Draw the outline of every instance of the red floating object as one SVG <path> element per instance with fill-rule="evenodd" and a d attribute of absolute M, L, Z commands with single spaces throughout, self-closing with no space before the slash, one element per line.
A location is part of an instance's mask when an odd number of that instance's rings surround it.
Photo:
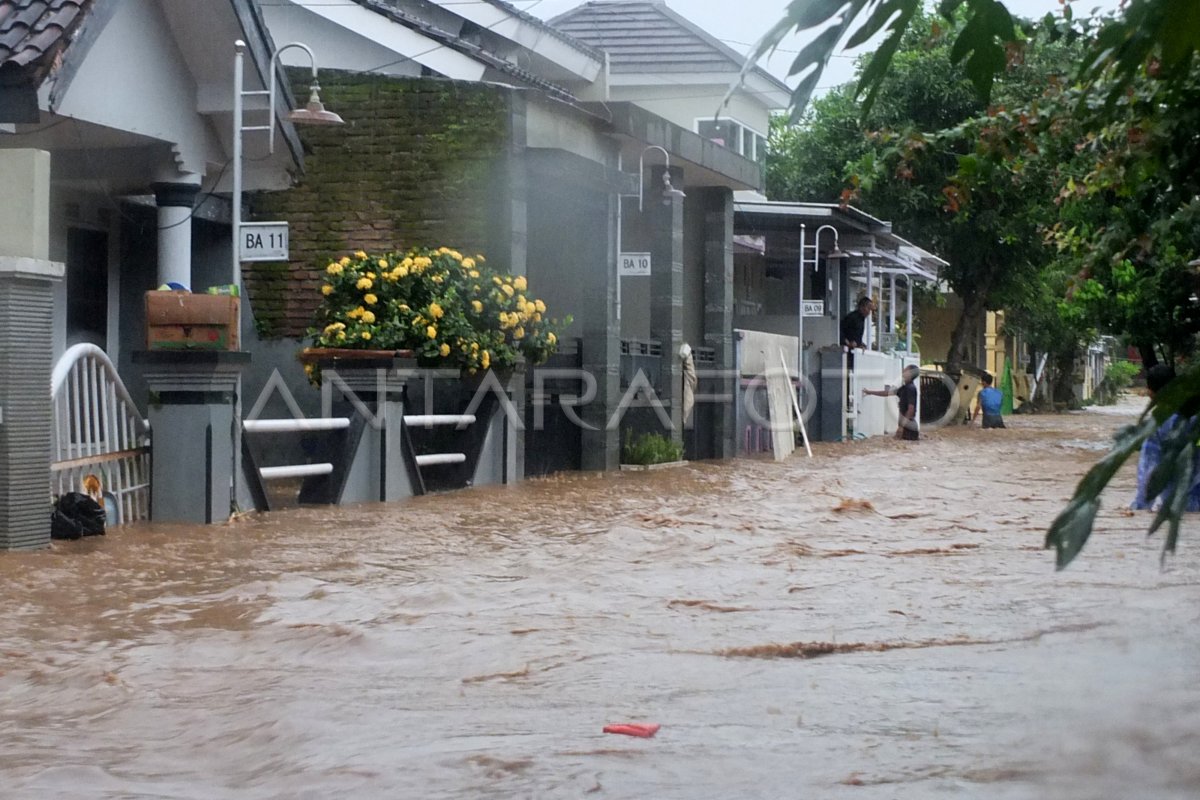
<path fill-rule="evenodd" d="M 625 723 L 621 724 L 612 724 L 604 726 L 603 733 L 619 734 L 643 738 L 648 738 L 652 737 L 657 733 L 661 726 L 657 723 Z"/>

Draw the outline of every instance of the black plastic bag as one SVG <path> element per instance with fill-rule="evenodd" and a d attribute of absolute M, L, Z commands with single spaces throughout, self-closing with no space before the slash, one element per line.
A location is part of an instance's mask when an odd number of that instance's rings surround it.
<path fill-rule="evenodd" d="M 51 539 L 77 540 L 83 536 L 105 535 L 106 516 L 103 507 L 93 499 L 82 493 L 70 492 L 61 496 L 55 503 L 51 518 Z"/>

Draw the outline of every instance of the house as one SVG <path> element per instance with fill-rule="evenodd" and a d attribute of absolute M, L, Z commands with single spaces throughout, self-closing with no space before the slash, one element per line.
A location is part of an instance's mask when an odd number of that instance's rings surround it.
<path fill-rule="evenodd" d="M 672 123 L 721 144 L 745 157 L 765 164 L 770 113 L 789 107 L 790 88 L 760 67 L 751 69 L 737 90 L 729 94 L 745 64 L 745 57 L 659 0 L 591 0 L 550 20 L 553 27 L 608 54 L 608 87 L 611 100 L 634 103 Z"/>
<path fill-rule="evenodd" d="M 859 404 L 859 389 L 897 383 L 902 366 L 918 362 L 914 301 L 918 284 L 936 284 L 938 271 L 946 262 L 897 235 L 890 224 L 853 207 L 830 204 L 747 200 L 736 203 L 735 230 L 739 244 L 735 255 L 734 322 L 743 343 L 738 367 L 744 383 L 765 370 L 779 365 L 775 353 L 763 353 L 768 349 L 781 351 L 791 374 L 799 376 L 810 416 L 809 429 L 816 440 L 840 440 L 853 435 L 876 435 L 893 428 L 885 423 L 881 405 Z M 842 351 L 840 322 L 864 295 L 876 300 L 877 313 L 865 331 L 866 352 L 848 361 Z M 740 442 L 744 450 L 762 449 L 761 437 L 747 433 L 747 421 L 739 422 Z"/>
<path fill-rule="evenodd" d="M 691 458 L 730 455 L 733 450 L 732 409 L 698 408 L 689 425 L 683 421 L 681 348 L 688 343 L 704 370 L 717 371 L 732 366 L 732 233 L 734 192 L 761 189 L 763 149 L 748 135 L 736 147 L 704 126 L 743 64 L 737 54 L 658 4 L 644 4 L 711 56 L 685 103 L 649 89 L 653 75 L 628 84 L 636 73 L 623 72 L 624 51 L 608 52 L 567 15 L 549 25 L 499 1 L 433 4 L 408 0 L 357 0 L 333 5 L 284 2 L 265 9 L 273 37 L 321 42 L 323 96 L 348 121 L 347 131 L 306 131 L 306 177 L 294 191 L 262 197 L 252 204 L 255 217 L 292 220 L 290 263 L 257 265 L 247 270 L 246 284 L 258 327 L 273 334 L 282 347 L 297 347 L 316 305 L 317 271 L 333 253 L 435 243 L 486 254 L 491 262 L 526 277 L 556 314 L 574 316 L 570 337 L 553 367 L 582 369 L 589 377 L 539 396 L 535 374 L 527 388 L 532 418 L 535 405 L 591 396 L 578 410 L 585 427 L 562 425 L 557 433 L 525 431 L 526 474 L 561 468 L 612 469 L 619 461 L 623 429 L 660 429 L 684 443 Z M 746 130 L 765 131 L 769 106 L 786 102 L 786 86 L 755 72 L 772 93 L 737 93 L 734 103 Z M 621 275 L 622 252 L 651 264 L 648 273 Z M 677 76 L 659 77 L 659 85 L 678 85 Z M 688 61 L 681 53 L 672 70 Z"/>
<path fill-rule="evenodd" d="M 123 451 L 115 444 L 143 423 L 143 412 L 119 386 L 123 375 L 141 404 L 146 402 L 132 354 L 144 346 L 144 292 L 169 281 L 199 288 L 233 282 L 229 203 L 218 195 L 228 190 L 233 134 L 234 41 L 246 42 L 247 88 L 262 90 L 274 83 L 282 99 L 276 119 L 266 120 L 265 106 L 256 106 L 260 127 L 277 129 L 280 146 L 271 154 L 259 142 L 248 143 L 246 186 L 258 189 L 287 188 L 303 166 L 300 142 L 284 115 L 292 103 L 290 89 L 270 58 L 274 49 L 257 4 L 251 0 L 123 0 L 18 0 L 0 4 L 0 170 L 8 186 L 0 211 L 0 303 L 4 303 L 0 367 L 0 461 L 4 462 L 5 508 L 0 514 L 0 546 L 37 546 L 48 536 L 45 500 L 51 478 L 90 470 L 101 473 L 123 509 L 145 511 L 145 484 L 134 477 L 147 457 L 139 441 Z M 77 352 L 85 368 L 67 381 L 85 405 L 72 415 L 51 404 L 51 366 L 69 352 Z M 55 449 L 53 473 L 46 456 Z"/>

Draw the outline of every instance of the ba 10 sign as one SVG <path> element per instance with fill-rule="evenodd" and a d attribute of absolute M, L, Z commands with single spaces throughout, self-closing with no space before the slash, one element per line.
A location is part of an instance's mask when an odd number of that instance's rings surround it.
<path fill-rule="evenodd" d="M 643 253 L 621 253 L 619 256 L 619 274 L 623 277 L 648 276 L 651 274 L 651 254 L 647 252 Z"/>
<path fill-rule="evenodd" d="M 258 261 L 288 261 L 288 222 L 244 222 L 239 225 L 239 256 L 241 261 L 249 262 Z"/>

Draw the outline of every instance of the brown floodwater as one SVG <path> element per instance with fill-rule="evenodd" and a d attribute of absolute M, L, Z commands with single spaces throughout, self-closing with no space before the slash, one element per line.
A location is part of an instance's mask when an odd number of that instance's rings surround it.
<path fill-rule="evenodd" d="M 1200 524 L 1185 522 L 1180 551 L 1160 568 L 1161 538 L 1144 536 L 1149 517 L 1119 510 L 1133 492 L 1128 467 L 1110 492 L 1093 540 L 1075 564 L 1058 574 L 1042 544 L 1045 528 L 1132 406 L 1116 412 L 1011 418 L 1009 431 L 950 428 L 914 445 L 887 439 L 815 447 L 817 457 L 696 464 L 655 473 L 575 474 L 388 505 L 288 510 L 213 527 L 133 526 L 40 552 L 0 554 L 0 798 L 933 798 L 1196 798 L 1200 791 Z M 654 739 L 603 734 L 604 724 L 660 722 Z"/>

